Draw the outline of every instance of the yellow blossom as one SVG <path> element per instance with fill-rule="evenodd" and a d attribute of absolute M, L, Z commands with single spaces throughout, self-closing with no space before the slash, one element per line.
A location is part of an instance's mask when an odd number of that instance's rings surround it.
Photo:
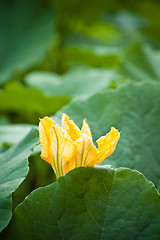
<path fill-rule="evenodd" d="M 107 157 L 111 155 L 114 151 L 116 147 L 118 141 L 120 137 L 119 131 L 112 127 L 109 133 L 101 137 L 97 140 L 98 150 L 95 146 L 92 141 L 92 137 L 91 132 L 86 120 L 84 120 L 81 130 L 75 125 L 74 121 L 69 119 L 69 117 L 65 114 L 63 114 L 62 119 L 62 127 L 61 127 L 48 117 L 41 118 L 39 125 L 39 131 L 41 150 L 41 158 L 49 163 L 50 163 L 56 174 L 57 178 L 66 174 L 71 170 L 77 167 L 85 166 L 86 167 L 93 166 L 100 163 Z"/>

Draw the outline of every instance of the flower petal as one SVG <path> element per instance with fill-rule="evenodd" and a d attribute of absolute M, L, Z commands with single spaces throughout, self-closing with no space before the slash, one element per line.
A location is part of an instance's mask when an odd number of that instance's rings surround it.
<path fill-rule="evenodd" d="M 49 163 L 50 163 L 56 174 L 58 178 L 59 177 L 66 174 L 66 173 L 72 169 L 67 169 L 68 162 L 73 165 L 73 161 L 75 160 L 74 155 L 75 157 L 75 152 L 76 146 L 73 141 L 69 138 L 67 138 L 66 133 L 62 128 L 51 119 L 47 117 L 46 117 L 42 119 L 41 118 L 39 125 L 40 144 L 41 146 L 41 158 Z"/>
<path fill-rule="evenodd" d="M 76 125 L 73 120 L 69 120 L 69 116 L 65 114 L 63 114 L 62 117 L 62 128 L 67 131 L 70 137 L 73 141 L 76 141 L 80 136 L 81 132 L 80 130 Z"/>
<path fill-rule="evenodd" d="M 81 131 L 81 133 L 87 134 L 90 138 L 91 136 L 91 140 L 92 138 L 91 131 L 88 124 L 87 123 L 85 119 L 83 122 L 83 123 Z"/>
<path fill-rule="evenodd" d="M 112 127 L 109 133 L 105 136 L 100 137 L 97 141 L 98 147 L 98 152 L 97 159 L 95 159 L 96 161 L 95 160 L 94 164 L 98 164 L 102 162 L 102 161 L 113 153 L 116 147 L 118 141 L 120 137 L 120 134 L 118 130 L 117 130 L 113 127 Z"/>
<path fill-rule="evenodd" d="M 75 157 L 76 161 L 75 162 L 75 167 L 86 166 L 93 166 L 92 161 L 96 158 L 97 154 L 97 150 L 93 143 L 92 144 L 92 139 L 86 134 L 81 134 L 81 137 L 75 142 L 77 146 L 76 156 Z"/>
<path fill-rule="evenodd" d="M 51 130 L 51 141 L 52 157 L 53 161 L 52 165 L 56 173 L 57 177 L 57 178 L 64 175 L 69 171 L 73 169 L 72 167 L 70 170 L 71 163 L 73 163 L 75 158 L 74 159 L 75 154 L 76 146 L 74 142 L 69 138 L 68 139 L 65 132 L 59 125 L 55 124 L 57 125 L 52 125 Z M 68 163 L 70 163 L 69 165 L 68 167 Z"/>
<path fill-rule="evenodd" d="M 50 146 L 51 148 L 51 140 L 50 129 L 53 124 L 56 124 L 53 120 L 48 117 L 44 117 L 44 118 L 40 120 L 39 127 L 39 133 L 41 149 L 41 158 L 51 164 L 52 162 L 52 152 Z"/>

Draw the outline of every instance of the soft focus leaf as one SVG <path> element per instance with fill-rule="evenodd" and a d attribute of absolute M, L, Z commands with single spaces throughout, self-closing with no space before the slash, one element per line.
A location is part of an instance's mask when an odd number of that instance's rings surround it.
<path fill-rule="evenodd" d="M 22 119 L 20 120 L 27 122 L 35 123 L 34 122 L 38 123 L 39 117 L 43 117 L 45 115 L 49 115 L 53 114 L 63 106 L 69 102 L 70 98 L 66 96 L 57 97 L 51 96 L 51 97 L 43 95 L 43 93 L 37 89 L 29 89 L 19 84 L 19 83 L 14 82 L 7 85 L 6 85 L 5 89 L 0 92 L 0 100 L 1 104 L 0 107 L 0 111 L 4 113 L 16 113 L 20 115 Z"/>
<path fill-rule="evenodd" d="M 5 0 L 7 1 L 1 1 L 0 6 L 0 37 L 1 41 L 0 56 L 0 84 L 2 84 L 9 80 L 14 73 L 24 71 L 32 67 L 36 64 L 40 63 L 43 59 L 47 51 L 55 33 L 54 26 L 55 17 L 53 11 L 52 7 L 46 4 L 41 0 L 22 0 L 24 1 L 18 0 L 11 1 Z"/>
<path fill-rule="evenodd" d="M 34 127 L 29 133 L 20 143 L 15 145 L 7 151 L 3 153 L 0 154 L 0 208 L 0 231 L 1 231 L 6 227 L 10 220 L 12 215 L 12 192 L 16 190 L 18 186 L 19 186 L 26 176 L 28 172 L 28 162 L 27 158 L 31 155 L 32 149 L 38 142 L 39 141 L 38 136 L 38 130 Z"/>
<path fill-rule="evenodd" d="M 54 74 L 42 72 L 35 72 L 31 73 L 26 76 L 26 82 L 30 87 L 39 89 L 46 94 L 51 95 L 67 95 L 73 97 L 81 96 L 86 97 L 87 97 L 94 94 L 95 93 L 100 92 L 104 89 L 115 84 L 115 86 L 120 84 L 126 80 L 122 77 L 117 74 L 117 73 L 110 70 L 104 69 L 99 69 L 87 67 L 75 67 L 65 74 L 62 77 Z"/>
<path fill-rule="evenodd" d="M 160 81 L 160 69 L 159 65 L 160 61 L 160 51 L 151 47 L 150 45 L 143 43 L 138 42 L 131 45 L 124 55 L 123 59 L 122 64 L 119 69 L 122 74 L 127 77 L 134 81 L 151 80 Z"/>
<path fill-rule="evenodd" d="M 75 40 L 75 43 L 70 44 L 66 44 L 63 50 L 64 57 L 68 63 L 69 65 L 76 64 L 81 64 L 88 65 L 99 68 L 115 67 L 119 65 L 121 60 L 122 49 L 120 47 L 112 46 L 105 46 L 98 44 L 89 44 L 83 43 L 77 44 Z M 70 38 L 67 42 L 71 42 Z M 79 36 L 76 37 L 79 38 Z"/>
<path fill-rule="evenodd" d="M 135 34 L 136 30 L 140 30 L 143 27 L 145 27 L 149 25 L 149 21 L 141 16 L 132 12 L 127 11 L 122 10 L 124 11 L 113 12 L 115 13 L 109 13 L 105 15 L 102 16 L 102 20 L 105 21 L 109 22 L 115 25 L 126 32 L 131 34 Z"/>
<path fill-rule="evenodd" d="M 106 19 L 110 22 L 113 22 L 116 26 L 120 27 L 121 31 L 125 29 L 127 33 L 131 33 L 131 29 L 136 35 L 135 28 L 143 33 L 143 35 L 146 34 L 151 38 L 152 37 L 157 40 L 160 41 L 159 22 L 159 16 L 160 6 L 159 1 L 155 0 L 135 0 L 133 3 L 133 0 L 122 1 L 116 0 L 95 2 L 97 1 L 87 1 L 83 0 L 79 1 L 70 0 L 66 2 L 64 1 L 54 1 L 58 4 L 59 16 L 61 16 L 61 25 L 64 26 L 62 30 L 66 32 L 69 28 L 69 30 L 76 26 L 77 22 L 81 21 L 84 26 L 92 24 L 95 20 L 99 20 L 98 17 L 107 15 L 112 15 L 112 19 Z"/>
<path fill-rule="evenodd" d="M 6 116 L 2 115 L 0 117 L 0 127 L 2 125 L 6 125 L 10 123 L 8 118 Z"/>
<path fill-rule="evenodd" d="M 64 177 L 59 178 L 58 182 L 52 184 L 46 187 L 37 189 L 28 196 L 23 203 L 16 208 L 12 222 L 10 226 L 10 235 L 6 239 L 36 240 L 53 239 L 74 239 L 81 240 L 85 239 L 102 240 L 109 239 L 120 240 L 129 239 L 133 240 L 138 239 L 158 239 L 160 232 L 160 198 L 158 193 L 153 184 L 149 181 L 145 179 L 143 175 L 138 172 L 123 168 L 115 169 L 107 165 L 105 168 L 79 168 L 72 171 Z"/>

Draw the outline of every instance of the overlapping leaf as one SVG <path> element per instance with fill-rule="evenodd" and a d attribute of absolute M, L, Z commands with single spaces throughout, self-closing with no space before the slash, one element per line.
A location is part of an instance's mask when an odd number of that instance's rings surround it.
<path fill-rule="evenodd" d="M 142 81 L 151 80 L 160 81 L 160 70 L 159 66 L 160 58 L 160 51 L 157 49 L 152 48 L 151 46 L 145 43 L 139 42 L 137 42 L 132 45 L 129 48 L 124 54 L 122 63 L 120 67 L 120 71 L 123 75 L 129 77 L 131 80 L 136 81 Z"/>
<path fill-rule="evenodd" d="M 5 88 L 5 89 L 0 92 L 0 100 L 1 104 L 0 107 L 0 111 L 6 113 L 12 113 L 19 114 L 21 121 L 29 122 L 34 123 L 38 123 L 38 121 L 39 117 L 43 117 L 45 115 L 50 115 L 54 113 L 61 108 L 61 107 L 69 102 L 70 98 L 66 96 L 55 97 L 53 96 L 47 96 L 37 89 L 29 89 L 23 86 L 16 82 L 15 82 L 7 84 Z"/>
<path fill-rule="evenodd" d="M 35 87 L 39 89 L 46 94 L 53 95 L 67 95 L 73 97 L 81 96 L 86 97 L 87 97 L 101 91 L 106 88 L 113 85 L 113 86 L 118 85 L 124 81 L 126 79 L 122 77 L 117 74 L 117 73 L 110 70 L 104 69 L 99 69 L 87 67 L 75 67 L 61 77 L 58 75 L 49 73 L 41 72 L 35 72 L 31 73 L 26 76 L 26 83 L 31 87 Z"/>
<path fill-rule="evenodd" d="M 122 50 L 120 47 L 110 46 L 104 46 L 99 44 L 95 44 L 91 45 L 91 44 L 80 43 L 79 45 L 77 44 L 67 45 L 66 43 L 64 50 L 64 56 L 69 65 L 73 64 L 74 63 L 79 64 L 79 63 L 92 66 L 95 67 L 99 67 L 103 68 L 108 67 L 114 67 L 119 65 L 120 61 L 120 56 L 122 52 Z M 79 38 L 79 36 L 76 37 Z"/>
<path fill-rule="evenodd" d="M 160 100 L 160 84 L 156 83 L 144 82 L 140 84 L 128 84 L 113 90 L 107 90 L 100 94 L 97 94 L 85 100 L 76 100 L 72 102 L 64 108 L 59 113 L 56 118 L 61 118 L 61 112 L 67 113 L 77 124 L 81 125 L 85 117 L 91 128 L 94 140 L 98 139 L 101 135 L 105 135 L 109 130 L 112 125 L 121 131 L 121 137 L 115 152 L 112 156 L 106 159 L 105 164 L 112 164 L 117 167 L 123 166 L 138 170 L 141 172 L 158 187 L 160 179 L 160 137 L 159 139 L 160 131 L 160 110 L 159 106 Z"/>
<path fill-rule="evenodd" d="M 39 141 L 38 136 L 38 130 L 34 127 L 25 138 L 20 143 L 15 145 L 7 151 L 3 153 L 0 154 L 0 231 L 2 231 L 6 226 L 10 220 L 12 215 L 12 192 L 16 190 L 16 189 L 21 183 L 24 179 L 28 172 L 28 163 L 27 159 L 30 155 L 32 151 L 32 149 L 38 142 Z"/>
<path fill-rule="evenodd" d="M 16 144 L 23 139 L 26 134 L 31 130 L 32 126 L 33 125 L 25 124 L 17 124 L 13 125 L 11 124 L 8 124 L 4 125 L 0 125 L 0 148 L 1 148 L 13 145 L 14 144 Z"/>
<path fill-rule="evenodd" d="M 153 184 L 145 179 L 143 175 L 138 172 L 123 168 L 115 169 L 109 166 L 104 168 L 79 168 L 74 170 L 65 176 L 60 178 L 57 182 L 43 188 L 40 188 L 31 193 L 21 205 L 19 205 L 15 211 L 12 223 L 10 227 L 10 234 L 5 239 L 37 240 L 52 239 L 58 240 L 61 239 L 74 239 L 81 240 L 86 239 L 101 240 L 110 239 L 119 240 L 136 239 L 140 240 L 147 239 L 157 240 L 160 233 L 160 198 L 158 193 Z"/>

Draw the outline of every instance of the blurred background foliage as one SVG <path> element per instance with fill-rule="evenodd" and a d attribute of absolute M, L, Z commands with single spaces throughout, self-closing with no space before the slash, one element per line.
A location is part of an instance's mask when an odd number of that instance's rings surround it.
<path fill-rule="evenodd" d="M 159 22 L 160 4 L 159 0 L 122 0 L 124 1 L 114 0 L 110 1 L 106 0 L 98 1 L 70 0 L 66 1 L 62 0 L 1 0 L 0 3 L 0 151 L 5 152 L 8 148 L 21 140 L 29 131 L 33 125 L 37 125 L 40 118 L 46 115 L 50 116 L 53 115 L 65 105 L 74 99 L 86 98 L 105 89 L 110 88 L 114 89 L 123 84 L 134 81 L 137 82 L 143 80 L 156 81 L 160 81 L 160 27 Z M 14 194 L 14 208 L 28 194 L 34 189 L 40 186 L 45 186 L 56 179 L 50 167 L 40 159 L 39 152 L 40 150 L 38 146 L 30 160 L 31 169 L 26 179 Z"/>

